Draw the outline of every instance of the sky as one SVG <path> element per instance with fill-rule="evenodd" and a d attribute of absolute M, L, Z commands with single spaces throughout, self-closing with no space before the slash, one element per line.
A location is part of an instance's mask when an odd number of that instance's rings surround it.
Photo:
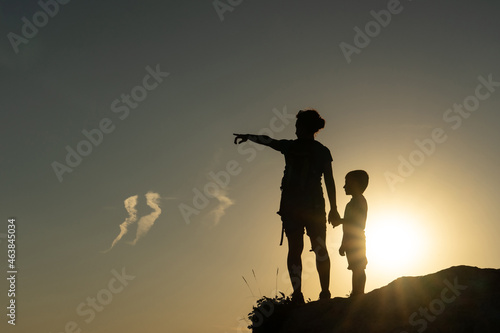
<path fill-rule="evenodd" d="M 284 159 L 281 153 L 249 143 L 235 147 L 232 133 L 266 134 L 278 139 L 295 139 L 294 117 L 301 108 L 316 108 L 327 123 L 315 138 L 331 150 L 340 214 L 349 200 L 342 188 L 346 172 L 363 168 L 371 177 L 365 194 L 369 207 L 367 223 L 367 292 L 381 287 L 399 277 L 429 274 L 455 265 L 500 268 L 498 219 L 500 90 L 499 2 L 491 0 L 291 1 L 200 0 L 194 1 L 53 1 L 1 0 L 0 5 L 0 150 L 1 265 L 7 278 L 8 232 L 15 229 L 15 297 L 8 296 L 9 280 L 0 281 L 2 309 L 1 332 L 246 332 L 246 317 L 259 297 L 292 292 L 286 266 L 287 245 L 279 246 L 281 227 L 278 210 Z M 331 296 L 344 298 L 352 289 L 346 259 L 337 255 L 342 235 L 341 228 L 327 227 L 327 243 L 331 259 Z M 307 241 L 303 257 L 303 291 L 306 299 L 316 300 L 321 289 Z M 15 325 L 9 324 L 6 307 L 15 299 Z"/>

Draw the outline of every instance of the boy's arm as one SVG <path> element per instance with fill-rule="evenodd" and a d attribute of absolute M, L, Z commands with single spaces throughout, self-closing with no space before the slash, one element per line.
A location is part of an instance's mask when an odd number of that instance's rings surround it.
<path fill-rule="evenodd" d="M 325 166 L 324 178 L 325 184 L 327 191 L 330 205 L 331 209 L 328 216 L 328 220 L 332 225 L 333 227 L 337 226 L 342 223 L 342 221 L 338 212 L 336 202 L 336 191 L 331 162 L 327 162 Z"/>
<path fill-rule="evenodd" d="M 273 139 L 266 135 L 241 134 L 232 133 L 235 135 L 234 143 L 236 144 L 240 144 L 249 140 L 262 145 L 268 146 L 278 151 L 280 151 L 280 145 L 279 140 Z M 240 139 L 239 143 L 238 139 Z"/>
<path fill-rule="evenodd" d="M 367 207 L 365 199 L 358 199 L 355 201 L 351 201 L 346 210 L 343 223 L 348 224 L 354 228 L 361 229 L 359 230 L 364 230 L 366 225 L 367 211 Z"/>
<path fill-rule="evenodd" d="M 364 235 L 364 231 L 366 223 L 367 213 L 367 206 L 366 201 L 363 197 L 359 198 L 354 198 L 347 204 L 344 216 L 342 220 L 343 228 L 343 236 L 341 245 L 339 249 L 339 255 L 344 256 L 350 245 L 349 244 L 352 237 L 358 238 L 359 236 Z"/>

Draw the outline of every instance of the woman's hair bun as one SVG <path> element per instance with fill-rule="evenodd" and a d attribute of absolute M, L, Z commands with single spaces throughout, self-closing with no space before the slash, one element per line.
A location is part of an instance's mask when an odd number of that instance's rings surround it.
<path fill-rule="evenodd" d="M 325 124 L 325 121 L 319 114 L 315 109 L 309 109 L 305 110 L 300 110 L 296 116 L 296 118 L 302 122 L 306 128 L 314 133 L 318 132 L 320 129 L 324 128 Z"/>

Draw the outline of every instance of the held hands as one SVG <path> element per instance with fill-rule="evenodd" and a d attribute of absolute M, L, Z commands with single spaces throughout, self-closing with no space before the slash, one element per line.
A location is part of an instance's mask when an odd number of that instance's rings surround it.
<path fill-rule="evenodd" d="M 331 209 L 328 217 L 328 221 L 332 224 L 333 228 L 334 228 L 339 225 L 342 224 L 342 220 L 337 210 L 338 209 Z M 341 256 L 345 256 L 345 248 L 343 243 L 339 249 L 339 253 Z"/>
<path fill-rule="evenodd" d="M 342 223 L 342 220 L 337 210 L 335 209 L 331 209 L 328 216 L 328 222 L 333 225 L 331 226 L 334 228 Z"/>
<path fill-rule="evenodd" d="M 236 144 L 240 144 L 247 141 L 249 137 L 249 134 L 239 134 L 233 133 L 233 135 L 235 135 L 234 143 Z M 240 139 L 240 141 L 239 142 L 236 140 Z"/>

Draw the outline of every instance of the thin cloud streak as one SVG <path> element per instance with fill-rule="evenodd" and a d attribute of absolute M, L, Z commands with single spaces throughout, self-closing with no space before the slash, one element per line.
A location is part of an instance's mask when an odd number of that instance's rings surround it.
<path fill-rule="evenodd" d="M 219 224 L 220 220 L 225 213 L 228 208 L 234 204 L 233 200 L 232 200 L 226 195 L 226 191 L 224 190 L 220 190 L 215 193 L 215 198 L 219 201 L 216 207 L 209 212 L 208 211 L 206 219 L 210 220 L 210 221 L 213 225 L 211 226 L 215 226 Z"/>
<path fill-rule="evenodd" d="M 154 192 L 149 192 L 145 194 L 148 206 L 153 209 L 153 212 L 140 218 L 137 224 L 137 229 L 135 239 L 128 243 L 132 245 L 135 245 L 139 239 L 145 236 L 149 231 L 162 212 L 161 208 L 159 207 L 160 195 Z M 135 195 L 128 198 L 124 201 L 124 205 L 129 215 L 124 222 L 120 224 L 120 232 L 116 238 L 113 241 L 110 248 L 102 253 L 110 251 L 123 237 L 124 235 L 128 233 L 130 226 L 137 221 L 137 210 L 136 208 L 138 200 L 138 195 Z"/>
<path fill-rule="evenodd" d="M 128 231 L 128 227 L 132 224 L 137 220 L 137 212 L 136 208 L 138 199 L 138 194 L 125 199 L 124 204 L 125 208 L 129 215 L 124 222 L 120 224 L 120 232 L 118 236 L 113 241 L 110 248 L 103 253 L 105 253 L 111 250 L 121 239 Z"/>
<path fill-rule="evenodd" d="M 138 225 L 135 239 L 130 244 L 135 245 L 140 238 L 144 237 L 154 224 L 156 220 L 160 215 L 162 211 L 158 205 L 160 198 L 159 194 L 152 192 L 147 192 L 145 196 L 147 200 L 147 205 L 153 209 L 154 211 L 148 215 L 141 217 L 139 221 L 138 220 Z"/>

